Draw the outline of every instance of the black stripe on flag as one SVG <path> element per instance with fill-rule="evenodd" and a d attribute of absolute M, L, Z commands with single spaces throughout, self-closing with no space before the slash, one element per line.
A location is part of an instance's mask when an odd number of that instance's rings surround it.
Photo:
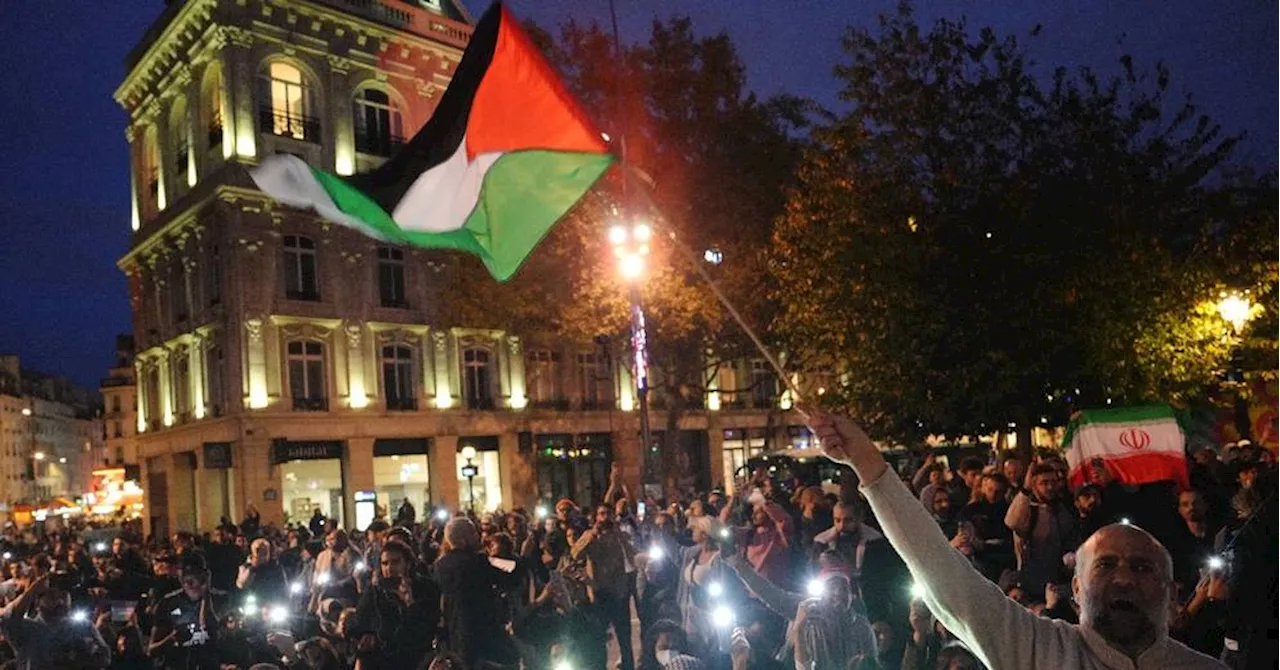
<path fill-rule="evenodd" d="M 410 187 L 422 173 L 447 160 L 459 147 L 465 135 L 470 111 L 479 86 L 492 61 L 502 17 L 501 4 L 495 2 L 488 9 L 477 24 L 460 62 L 434 113 L 411 140 L 384 164 L 375 170 L 345 178 L 350 184 L 376 201 L 386 212 L 391 213 Z"/>

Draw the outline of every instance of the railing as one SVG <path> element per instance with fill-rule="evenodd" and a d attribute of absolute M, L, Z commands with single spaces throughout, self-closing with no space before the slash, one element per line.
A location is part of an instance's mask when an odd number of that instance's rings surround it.
<path fill-rule="evenodd" d="M 389 157 L 404 145 L 404 138 L 393 134 L 358 132 L 355 137 L 355 144 L 357 152 L 375 156 Z"/>
<path fill-rule="evenodd" d="M 388 411 L 416 411 L 418 407 L 416 398 L 412 397 L 407 397 L 403 398 L 388 398 L 386 403 Z"/>
<path fill-rule="evenodd" d="M 328 403 L 327 398 L 321 397 L 314 398 L 302 397 L 293 397 L 293 409 L 296 411 L 328 411 Z"/>
<path fill-rule="evenodd" d="M 464 400 L 466 409 L 475 410 L 489 411 L 495 409 L 495 404 L 493 398 L 483 398 L 469 397 Z"/>
<path fill-rule="evenodd" d="M 570 401 L 567 399 L 554 399 L 552 400 L 539 400 L 531 402 L 531 406 L 536 409 L 544 409 L 562 411 L 567 411 L 570 407 Z"/>
<path fill-rule="evenodd" d="M 580 404 L 580 409 L 584 411 L 595 411 L 608 410 L 612 409 L 613 404 L 610 400 L 600 399 L 584 399 Z"/>
<path fill-rule="evenodd" d="M 320 123 L 317 118 L 303 115 L 279 111 L 268 105 L 259 107 L 259 128 L 261 132 L 313 143 L 318 143 L 320 139 Z"/>

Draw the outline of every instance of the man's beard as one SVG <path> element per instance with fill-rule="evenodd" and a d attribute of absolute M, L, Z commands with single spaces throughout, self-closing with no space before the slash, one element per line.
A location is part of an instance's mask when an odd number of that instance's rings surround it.
<path fill-rule="evenodd" d="M 1121 645 L 1129 645 L 1149 639 L 1154 640 L 1157 636 L 1157 622 L 1130 600 L 1118 599 L 1103 605 L 1102 609 L 1093 616 L 1093 626 L 1103 638 L 1110 642 Z"/>

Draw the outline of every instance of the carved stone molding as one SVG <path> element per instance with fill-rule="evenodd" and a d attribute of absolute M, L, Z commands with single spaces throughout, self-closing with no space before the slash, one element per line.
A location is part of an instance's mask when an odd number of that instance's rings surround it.
<path fill-rule="evenodd" d="M 507 341 L 508 348 L 511 356 L 520 356 L 521 344 L 519 337 L 515 336 L 510 336 Z"/>
<path fill-rule="evenodd" d="M 252 318 L 245 321 L 245 327 L 248 338 L 250 344 L 261 344 L 263 340 L 263 331 L 264 323 L 262 319 L 258 318 Z"/>
<path fill-rule="evenodd" d="M 354 63 L 351 59 L 333 54 L 329 54 L 327 58 L 331 71 L 340 74 L 345 74 L 350 71 Z"/>
<path fill-rule="evenodd" d="M 362 327 L 357 323 L 347 323 L 343 329 L 349 348 L 354 349 L 359 348 L 362 338 Z"/>
<path fill-rule="evenodd" d="M 233 26 L 222 26 L 221 31 L 227 42 L 237 46 L 246 48 L 250 47 L 255 43 L 256 39 L 252 31 L 246 29 Z"/>
<path fill-rule="evenodd" d="M 446 352 L 447 346 L 447 339 L 446 334 L 442 331 L 437 331 L 431 334 L 435 350 L 438 355 L 442 355 Z"/>

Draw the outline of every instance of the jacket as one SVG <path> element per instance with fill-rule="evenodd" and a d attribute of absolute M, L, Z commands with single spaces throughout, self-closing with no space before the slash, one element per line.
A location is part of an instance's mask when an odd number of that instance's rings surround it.
<path fill-rule="evenodd" d="M 982 577 L 962 554 L 952 548 L 929 514 L 889 469 L 885 474 L 861 487 L 886 536 L 905 561 L 914 579 L 925 588 L 925 601 L 931 612 L 991 670 L 1033 670 L 1040 668 L 1059 670 L 1181 670 L 1226 668 L 1224 665 L 1165 636 L 1134 661 L 1111 646 L 1091 629 L 1060 621 L 1041 618 L 1004 596 L 998 587 Z"/>

